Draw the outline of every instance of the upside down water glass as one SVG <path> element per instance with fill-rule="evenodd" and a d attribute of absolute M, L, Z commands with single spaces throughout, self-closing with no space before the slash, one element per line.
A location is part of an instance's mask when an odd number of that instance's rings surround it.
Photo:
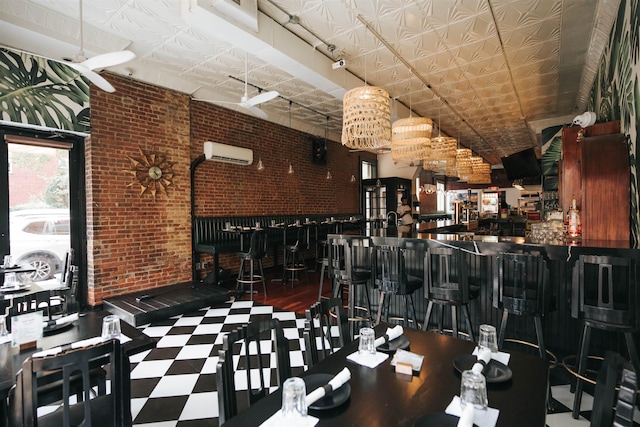
<path fill-rule="evenodd" d="M 299 419 L 307 416 L 306 393 L 306 387 L 304 381 L 298 377 L 287 378 L 283 385 L 282 404 L 281 412 L 284 418 L 291 419 Z"/>

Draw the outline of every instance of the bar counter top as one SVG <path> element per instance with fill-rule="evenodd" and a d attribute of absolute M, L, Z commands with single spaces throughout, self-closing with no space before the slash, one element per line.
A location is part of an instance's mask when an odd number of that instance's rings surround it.
<path fill-rule="evenodd" d="M 567 238 L 561 243 L 556 242 L 546 243 L 533 242 L 529 239 L 521 236 L 510 236 L 482 235 L 467 231 L 440 233 L 434 233 L 429 230 L 425 231 L 418 231 L 411 227 L 407 226 L 372 229 L 366 231 L 366 235 L 372 237 L 395 237 L 436 240 L 439 241 L 464 241 L 490 243 L 508 243 L 541 247 L 556 247 L 560 248 L 573 247 L 580 247 L 622 249 L 630 249 L 630 243 L 626 241 L 589 240 L 578 238 Z"/>

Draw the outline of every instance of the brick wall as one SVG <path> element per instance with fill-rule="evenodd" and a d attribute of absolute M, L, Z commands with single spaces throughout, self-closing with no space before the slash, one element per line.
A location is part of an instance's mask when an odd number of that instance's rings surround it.
<path fill-rule="evenodd" d="M 109 74 L 108 78 L 116 89 L 115 93 L 91 90 L 92 135 L 86 146 L 87 184 L 88 303 L 96 306 L 106 297 L 188 281 L 191 276 L 190 163 L 203 152 L 203 142 L 207 140 L 254 149 L 254 165 L 241 166 L 206 161 L 197 167 L 195 177 L 196 214 L 215 216 L 271 214 L 310 214 L 359 212 L 359 187 L 350 182 L 351 173 L 358 175 L 358 157 L 364 153 L 351 153 L 338 143 L 328 142 L 327 165 L 316 165 L 311 162 L 311 143 L 307 134 L 203 102 L 193 101 L 186 95 Z M 140 195 L 140 185 L 131 185 L 130 162 L 127 157 L 140 158 L 140 149 L 165 154 L 173 165 L 174 178 L 167 195 L 159 194 L 154 201 L 150 194 Z M 235 258 L 222 256 L 221 265 L 236 270 L 238 262 Z M 266 169 L 260 173 L 255 165 L 261 156 Z M 287 175 L 288 161 L 292 163 L 295 173 Z M 334 178 L 326 181 L 327 169 Z"/>

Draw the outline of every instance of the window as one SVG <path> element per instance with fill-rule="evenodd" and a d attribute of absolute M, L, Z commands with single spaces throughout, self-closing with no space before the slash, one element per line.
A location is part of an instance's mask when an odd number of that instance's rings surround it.
<path fill-rule="evenodd" d="M 443 182 L 438 181 L 436 182 L 437 200 L 437 211 L 440 212 L 444 212 L 446 209 L 446 197 L 445 186 Z"/>
<path fill-rule="evenodd" d="M 365 160 L 361 160 L 361 171 L 362 179 L 364 180 L 366 179 L 377 178 L 377 164 L 378 163 Z"/>

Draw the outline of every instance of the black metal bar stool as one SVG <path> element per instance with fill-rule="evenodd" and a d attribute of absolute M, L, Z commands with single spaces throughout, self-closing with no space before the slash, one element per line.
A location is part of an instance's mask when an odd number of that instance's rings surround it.
<path fill-rule="evenodd" d="M 447 247 L 427 248 L 424 258 L 424 272 L 426 287 L 425 297 L 428 301 L 427 311 L 423 325 L 423 330 L 427 331 L 434 305 L 438 305 L 440 309 L 440 315 L 438 319 L 438 332 L 443 334 L 443 319 L 445 307 L 450 307 L 451 313 L 452 333 L 455 338 L 461 335 L 458 328 L 458 309 L 461 308 L 465 319 L 467 333 L 471 341 L 475 341 L 469 308 L 469 303 L 472 298 L 468 278 L 468 267 L 460 249 Z"/>
<path fill-rule="evenodd" d="M 353 236 L 348 239 L 340 238 L 328 239 L 329 255 L 329 274 L 333 283 L 333 298 L 342 298 L 342 293 L 346 286 L 348 293 L 347 311 L 353 332 L 355 322 L 371 321 L 371 306 L 368 286 L 372 276 L 372 266 L 371 259 L 372 243 L 370 238 Z M 366 307 L 356 306 L 356 294 L 358 288 L 364 291 Z M 356 312 L 365 312 L 366 316 L 356 316 Z"/>
<path fill-rule="evenodd" d="M 318 301 L 321 301 L 322 297 L 325 271 L 327 271 L 327 277 L 329 277 L 328 269 L 329 265 L 328 243 L 326 239 L 324 239 L 317 242 L 318 252 L 316 263 L 321 265 L 319 283 Z"/>
<path fill-rule="evenodd" d="M 253 287 L 254 283 L 262 282 L 264 293 L 266 299 L 266 282 L 263 269 L 262 258 L 266 255 L 267 249 L 267 235 L 265 229 L 257 229 L 252 232 L 250 242 L 250 246 L 247 252 L 240 252 L 236 255 L 242 260 L 237 278 L 236 291 L 236 297 L 239 295 L 240 287 L 244 288 L 245 284 L 250 286 L 250 299 L 253 300 Z M 255 274 L 255 268 L 254 261 L 257 261 L 260 274 Z M 249 270 L 248 275 L 245 269 L 247 261 L 249 264 Z"/>
<path fill-rule="evenodd" d="M 582 331 L 579 350 L 577 356 L 577 369 L 572 369 L 567 362 L 572 356 L 565 357 L 563 364 L 567 370 L 576 377 L 575 399 L 573 409 L 573 418 L 577 419 L 579 415 L 583 386 L 585 381 L 596 383 L 585 376 L 588 358 L 593 358 L 588 355 L 591 333 L 594 328 L 609 332 L 623 333 L 631 362 L 636 372 L 640 372 L 640 362 L 633 334 L 638 331 L 638 319 L 636 313 L 636 265 L 632 259 L 618 257 L 581 255 L 574 268 L 572 279 L 572 290 L 571 311 L 572 317 L 582 319 Z"/>
<path fill-rule="evenodd" d="M 283 277 L 283 284 L 285 284 L 287 280 L 287 273 L 291 272 L 291 284 L 292 288 L 298 273 L 304 271 L 308 283 L 310 283 L 304 255 L 304 251 L 308 248 L 307 239 L 306 227 L 299 225 L 295 225 L 295 242 L 286 245 L 284 250 Z"/>
<path fill-rule="evenodd" d="M 557 363 L 556 356 L 546 350 L 544 338 L 542 321 L 544 316 L 555 308 L 555 300 L 548 280 L 549 274 L 545 260 L 540 256 L 536 255 L 516 253 L 501 253 L 495 258 L 494 267 L 493 306 L 501 310 L 503 314 L 498 337 L 498 346 L 502 347 L 505 340 L 505 334 L 509 314 L 515 315 L 526 316 L 533 318 L 537 341 L 537 345 L 517 339 L 506 339 L 509 341 L 538 348 L 540 358 L 547 358 L 547 355 L 551 356 L 553 363 Z"/>
<path fill-rule="evenodd" d="M 414 328 L 419 328 L 413 297 L 414 292 L 423 286 L 423 273 L 421 268 L 412 268 L 411 260 L 419 259 L 419 265 L 423 266 L 423 255 L 427 245 L 422 242 L 406 242 L 404 246 L 392 245 L 379 245 L 375 247 L 377 268 L 375 283 L 380 293 L 380 297 L 376 325 L 383 320 L 387 323 L 390 301 L 391 297 L 401 297 L 401 306 L 403 313 L 403 326 L 411 327 L 411 321 Z"/>

